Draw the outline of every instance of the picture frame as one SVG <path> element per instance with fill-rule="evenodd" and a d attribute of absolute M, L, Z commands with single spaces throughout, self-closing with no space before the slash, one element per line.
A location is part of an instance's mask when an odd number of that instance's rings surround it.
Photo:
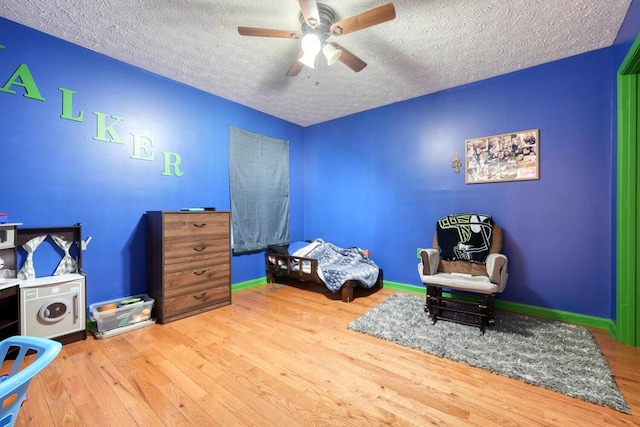
<path fill-rule="evenodd" d="M 539 128 L 465 140 L 465 183 L 470 184 L 530 180 L 539 179 Z"/>

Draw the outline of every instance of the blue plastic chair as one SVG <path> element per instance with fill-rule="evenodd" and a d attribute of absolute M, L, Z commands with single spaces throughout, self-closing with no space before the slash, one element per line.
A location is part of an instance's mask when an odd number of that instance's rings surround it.
<path fill-rule="evenodd" d="M 55 359 L 62 347 L 61 343 L 49 339 L 26 336 L 14 336 L 0 342 L 0 355 L 3 361 L 1 372 L 5 374 L 0 378 L 0 427 L 9 426 L 14 426 L 19 411 L 26 398 L 27 389 L 33 377 Z M 35 352 L 35 358 L 28 366 L 22 366 L 28 351 L 29 356 Z M 5 360 L 9 352 L 17 351 L 18 353 L 15 360 Z M 6 373 L 10 366 L 10 372 Z"/>

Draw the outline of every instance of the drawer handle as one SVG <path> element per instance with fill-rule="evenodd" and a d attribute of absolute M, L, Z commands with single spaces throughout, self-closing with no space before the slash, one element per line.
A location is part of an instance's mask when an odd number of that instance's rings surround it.
<path fill-rule="evenodd" d="M 201 228 L 206 226 L 206 223 L 194 223 L 194 225 L 193 223 L 194 227 Z"/>
<path fill-rule="evenodd" d="M 195 270 L 192 272 L 196 275 L 203 275 L 206 271 L 206 269 L 198 269 L 200 270 Z"/>
<path fill-rule="evenodd" d="M 202 246 L 197 246 L 193 248 L 196 251 L 200 252 L 206 249 L 208 247 L 204 245 L 200 245 Z"/>
<path fill-rule="evenodd" d="M 197 295 L 193 295 L 194 298 L 199 300 L 203 299 L 206 295 L 207 292 L 202 292 L 201 294 Z"/>

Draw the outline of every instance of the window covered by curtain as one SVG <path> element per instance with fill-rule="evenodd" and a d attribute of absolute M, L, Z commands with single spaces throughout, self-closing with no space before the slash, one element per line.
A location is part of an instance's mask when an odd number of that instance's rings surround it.
<path fill-rule="evenodd" d="M 289 142 L 229 126 L 229 160 L 233 245 L 234 253 L 245 253 L 265 249 L 268 244 L 285 244 L 289 242 Z"/>

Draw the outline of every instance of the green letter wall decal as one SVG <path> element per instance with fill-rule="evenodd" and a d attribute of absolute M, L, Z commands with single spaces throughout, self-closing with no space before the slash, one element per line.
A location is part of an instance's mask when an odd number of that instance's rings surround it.
<path fill-rule="evenodd" d="M 133 137 L 133 156 L 132 154 L 131 159 L 146 160 L 152 161 L 154 157 L 152 149 L 153 149 L 153 141 L 151 137 L 133 132 L 131 134 Z"/>
<path fill-rule="evenodd" d="M 21 63 L 8 80 L 0 87 L 0 91 L 15 95 L 16 91 L 11 86 L 19 86 L 23 88 L 25 97 L 42 101 L 46 101 L 39 90 L 27 64 Z M 96 135 L 94 140 L 124 144 L 114 127 L 125 119 L 121 117 L 94 111 L 96 118 Z M 130 159 L 154 161 L 154 142 L 151 136 L 140 133 L 132 132 L 133 140 L 133 152 Z M 62 87 L 57 88 L 62 94 L 62 111 L 60 118 L 83 123 L 84 117 L 84 110 L 79 110 L 74 113 L 73 104 L 73 96 L 78 92 Z M 162 152 L 164 161 L 163 176 L 174 176 L 181 177 L 183 173 L 180 167 L 182 160 L 178 153 L 170 152 Z M 0 50 L 6 49 L 4 45 L 0 44 Z"/>
<path fill-rule="evenodd" d="M 174 175 L 178 177 L 182 176 L 183 172 L 180 170 L 181 158 L 178 153 L 166 152 L 161 152 L 164 156 L 164 170 L 162 174 L 166 176 Z M 173 166 L 174 172 L 172 175 L 171 170 Z M 175 159 L 172 161 L 171 159 Z"/>
<path fill-rule="evenodd" d="M 72 100 L 73 95 L 78 93 L 72 90 L 60 87 L 58 88 L 62 93 L 62 113 L 61 118 L 75 121 L 82 122 L 83 120 L 83 111 L 79 111 L 78 115 L 74 117 L 73 115 Z"/>
<path fill-rule="evenodd" d="M 4 85 L 0 89 L 0 91 L 12 94 L 16 94 L 17 93 L 9 88 L 13 85 L 22 86 L 25 90 L 24 97 L 25 97 L 42 101 L 46 100 L 42 96 L 27 65 L 23 63 L 18 68 Z"/>
<path fill-rule="evenodd" d="M 118 123 L 125 120 L 124 118 L 116 116 L 110 116 L 107 114 L 98 112 L 94 112 L 97 118 L 97 129 L 96 136 L 92 139 L 101 141 L 119 143 L 123 144 L 119 136 L 113 127 Z M 106 120 L 107 116 L 115 120 L 107 126 L 106 124 Z M 109 135 L 111 139 L 107 138 L 107 132 Z"/>

